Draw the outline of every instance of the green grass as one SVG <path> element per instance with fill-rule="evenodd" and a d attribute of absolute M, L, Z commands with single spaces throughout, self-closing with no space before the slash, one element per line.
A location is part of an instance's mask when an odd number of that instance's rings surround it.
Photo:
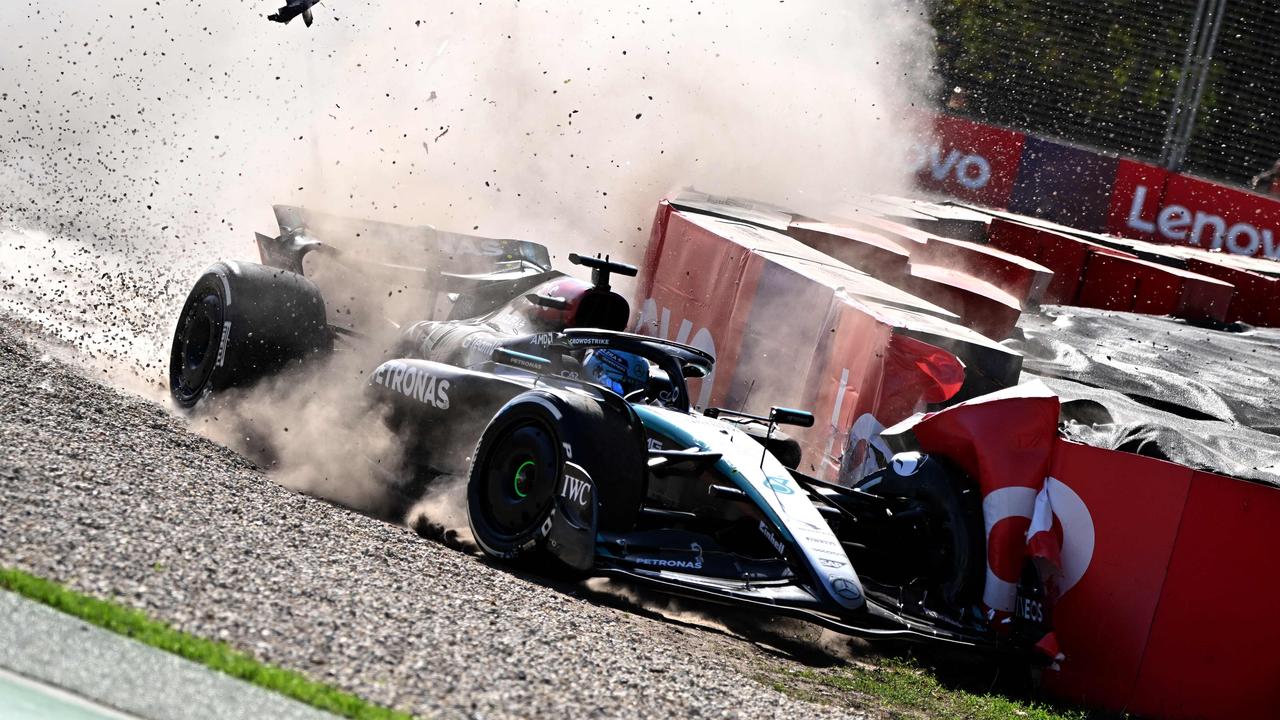
<path fill-rule="evenodd" d="M 1019 701 L 997 695 L 979 694 L 943 686 L 934 676 L 906 661 L 895 659 L 882 659 L 874 666 L 848 665 L 825 669 L 774 670 L 761 679 L 779 691 L 803 700 L 833 704 L 856 702 L 858 695 L 882 706 L 888 718 L 954 718 L 968 720 L 1005 720 L 1010 718 L 1032 720 L 1086 720 L 1091 714 L 1081 710 L 1066 710 L 1036 703 Z"/>
<path fill-rule="evenodd" d="M 53 582 L 15 569 L 0 567 L 0 587 L 51 607 L 118 634 L 123 635 L 312 706 L 342 716 L 364 720 L 412 720 L 410 715 L 371 703 L 334 687 L 313 681 L 296 672 L 262 663 L 224 643 L 212 641 L 181 632 L 136 610 L 78 593 Z"/>

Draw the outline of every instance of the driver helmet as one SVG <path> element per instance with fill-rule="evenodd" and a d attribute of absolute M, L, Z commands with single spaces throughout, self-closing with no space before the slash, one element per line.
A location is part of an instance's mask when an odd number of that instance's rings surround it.
<path fill-rule="evenodd" d="M 582 366 L 593 381 L 621 395 L 627 394 L 646 387 L 649 379 L 649 362 L 636 354 L 610 349 L 595 349 L 588 352 Z"/>

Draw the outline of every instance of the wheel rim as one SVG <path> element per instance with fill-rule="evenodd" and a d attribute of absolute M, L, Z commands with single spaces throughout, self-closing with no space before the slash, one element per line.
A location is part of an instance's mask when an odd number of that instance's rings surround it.
<path fill-rule="evenodd" d="M 484 469 L 483 484 L 483 512 L 491 528 L 500 535 L 510 538 L 521 534 L 536 526 L 552 499 L 559 473 L 559 451 L 553 431 L 542 422 L 535 420 L 525 420 L 506 429 L 494 444 Z"/>
<path fill-rule="evenodd" d="M 214 294 L 209 293 L 190 304 L 179 325 L 179 335 L 174 344 L 175 363 L 177 367 L 175 391 L 184 400 L 192 399 L 202 392 L 214 370 L 223 332 L 221 300 Z"/>

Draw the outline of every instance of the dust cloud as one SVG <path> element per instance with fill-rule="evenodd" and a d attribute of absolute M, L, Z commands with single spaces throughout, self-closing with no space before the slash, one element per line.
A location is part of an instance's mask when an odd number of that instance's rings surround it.
<path fill-rule="evenodd" d="M 399 440 L 384 421 L 386 407 L 370 402 L 363 392 L 364 354 L 335 353 L 323 359 L 314 359 L 268 378 L 247 389 L 234 389 L 207 399 L 190 416 L 192 427 L 268 469 L 280 484 L 374 515 L 398 521 L 403 519 L 405 502 L 396 492 L 404 481 Z"/>
<path fill-rule="evenodd" d="M 747 195 L 814 213 L 860 192 L 903 192 L 909 184 L 906 154 L 916 128 L 916 109 L 929 90 L 932 36 L 922 4 L 911 0 L 694 1 L 632 5 L 522 1 L 405 3 L 389 0 L 321 5 L 313 28 L 265 21 L 279 2 L 157 3 L 151 0 L 9 2 L 0 22 L 0 227 L 0 314 L 33 323 L 86 358 L 93 370 L 130 389 L 164 397 L 169 341 L 181 302 L 200 269 L 219 259 L 255 260 L 252 231 L 274 231 L 271 203 L 302 205 L 334 213 L 544 242 L 562 264 L 566 251 L 601 252 L 639 260 L 657 199 L 683 186 Z M 244 400 L 234 419 L 200 416 L 192 424 L 243 449 L 270 445 L 284 482 L 354 503 L 349 479 L 331 487 L 333 435 L 353 423 L 337 384 L 289 375 Z M 368 440 L 380 451 L 386 437 Z"/>

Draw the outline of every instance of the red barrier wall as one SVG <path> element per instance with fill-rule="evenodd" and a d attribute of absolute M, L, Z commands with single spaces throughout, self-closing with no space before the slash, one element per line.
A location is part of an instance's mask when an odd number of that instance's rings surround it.
<path fill-rule="evenodd" d="M 947 115 L 936 115 L 934 122 L 934 138 L 913 148 L 912 167 L 921 186 L 965 200 L 1002 208 L 1008 206 L 1026 139 L 1023 133 L 986 125 Z"/>
<path fill-rule="evenodd" d="M 977 355 L 972 374 L 981 381 L 983 372 L 995 373 L 985 380 L 1008 384 L 1016 379 L 1021 357 L 988 339 L 946 320 L 947 311 L 874 279 L 780 233 L 695 212 L 679 211 L 662 202 L 638 286 L 636 331 L 694 345 L 717 355 L 716 371 L 705 380 L 689 382 L 693 403 L 766 411 L 771 404 L 806 407 L 819 419 L 812 430 L 796 433 L 805 457 L 803 469 L 828 479 L 849 478 L 847 471 L 867 463 L 871 469 L 883 464 L 888 449 L 877 439 L 881 427 L 954 395 L 966 381 L 965 369 L 952 353 L 931 343 L 944 343 Z M 846 445 L 862 441 L 853 453 L 845 453 Z M 698 268 L 714 268 L 715 272 L 693 272 Z"/>
<path fill-rule="evenodd" d="M 1086 512 L 1063 528 L 1063 555 L 1074 553 L 1089 557 L 1079 581 L 1063 594 L 1053 609 L 1053 622 L 1065 658 L 1058 671 L 1046 671 L 1042 677 L 1049 692 L 1090 706 L 1119 711 L 1129 706 L 1144 656 L 1193 473 L 1189 468 L 1149 458 L 1061 441 L 1057 442 L 1049 475 L 1066 485 L 1079 497 Z"/>
<path fill-rule="evenodd" d="M 1026 528 L 1042 506 L 1053 515 L 1048 533 L 1055 538 L 1054 566 L 1049 582 L 1057 597 L 1051 604 L 1052 625 L 1063 659 L 1043 673 L 1044 688 L 1055 696 L 1094 707 L 1169 720 L 1230 720 L 1280 717 L 1280 622 L 1276 622 L 1273 599 L 1280 595 L 1280 561 L 1274 551 L 1274 528 L 1280 525 L 1280 488 L 1211 474 L 1157 459 L 1070 442 L 1056 436 L 1057 401 L 1043 385 L 1033 384 L 1013 388 L 924 417 L 912 428 L 923 450 L 946 456 L 975 478 L 982 490 L 989 555 L 984 601 L 994 608 L 1010 605 L 1014 578 L 1006 572 L 1036 548 Z M 1020 533 L 998 532 L 1009 525 Z"/>
<path fill-rule="evenodd" d="M 1275 529 L 1280 518 L 1280 489 L 1195 471 L 1190 489 L 1130 708 L 1134 713 L 1172 719 L 1217 718 L 1243 720 L 1280 717 L 1280 653 L 1280 624 L 1274 615 L 1274 600 L 1280 593 L 1280 578 L 1274 553 Z"/>
<path fill-rule="evenodd" d="M 1169 720 L 1259 720 L 1280 716 L 1280 654 L 1280 625 L 1274 619 L 1270 601 L 1280 593 L 1280 578 L 1272 551 L 1274 528 L 1280 520 L 1280 489 L 1198 471 L 1170 463 L 1061 441 L 1051 474 L 1074 489 L 1088 509 L 1094 543 L 1091 562 L 1081 581 L 1061 598 L 1054 610 L 1054 620 L 1065 659 L 1059 672 L 1045 672 L 1045 686 L 1056 695 L 1094 706 Z M 1072 534 L 1064 528 L 1064 546 L 1072 542 Z"/>
<path fill-rule="evenodd" d="M 1167 315 L 1193 320 L 1225 322 L 1235 287 L 1222 281 L 1139 259 L 1115 254 L 1094 253 L 1088 258 L 1081 287 L 1074 304 L 1085 307 L 1159 315 Z"/>
<path fill-rule="evenodd" d="M 911 163 L 920 187 L 961 199 L 1003 209 L 1017 205 L 1021 212 L 1051 219 L 1068 220 L 1059 215 L 1093 197 L 1111 197 L 1105 213 L 1084 212 L 1068 221 L 1080 229 L 1157 242 L 1182 244 L 1249 256 L 1280 259 L 1280 201 L 1268 196 L 1163 169 L 1150 164 L 1063 145 L 1063 152 L 1092 158 L 1085 173 L 1055 155 L 1044 162 L 1045 152 L 1034 148 L 1062 145 L 1018 132 L 946 115 L 935 117 L 935 138 L 916 147 Z"/>

